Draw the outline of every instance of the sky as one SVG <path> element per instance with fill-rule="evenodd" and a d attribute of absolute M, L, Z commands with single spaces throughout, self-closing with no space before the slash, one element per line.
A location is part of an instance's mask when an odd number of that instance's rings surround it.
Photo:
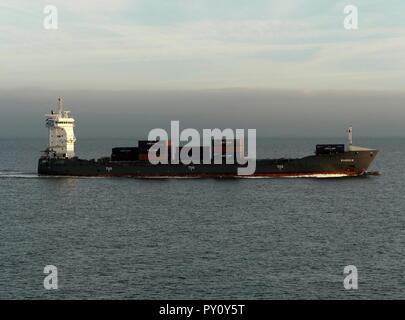
<path fill-rule="evenodd" d="M 244 126 L 259 126 L 264 116 L 269 118 L 277 115 L 284 126 L 276 132 L 298 134 L 297 127 L 305 134 L 312 134 L 314 126 L 319 126 L 318 132 L 325 134 L 327 129 L 322 124 L 332 116 L 339 119 L 339 127 L 354 121 L 353 116 L 359 114 L 359 123 L 375 121 L 374 132 L 367 128 L 364 133 L 405 135 L 398 123 L 398 118 L 403 119 L 405 72 L 405 0 L 329 0 L 83 0 L 79 1 L 53 0 L 2 0 L 0 5 L 0 136 L 15 135 L 9 123 L 29 114 L 40 116 L 45 106 L 48 110 L 59 95 L 63 95 L 84 120 L 90 114 L 101 121 L 119 124 L 119 114 L 131 115 L 136 122 L 139 110 L 152 122 L 143 122 L 140 126 L 155 127 L 155 111 L 162 114 L 189 114 L 190 123 L 194 114 L 204 114 L 208 127 L 220 116 L 203 103 L 222 108 L 238 110 L 239 119 L 253 119 Z M 342 24 L 346 16 L 343 11 L 346 5 L 354 5 L 358 7 L 359 30 L 346 30 Z M 58 30 L 47 30 L 43 28 L 44 6 L 53 4 L 58 10 Z M 118 115 L 104 119 L 107 100 Z M 249 104 L 260 107 L 263 112 L 252 113 Z M 297 126 L 297 118 L 306 119 L 305 124 Z M 274 134 L 270 130 L 263 125 L 264 134 Z M 339 133 L 334 126 L 329 133 Z M 225 116 L 219 124 L 228 123 Z M 88 125 L 98 134 L 98 128 Z M 250 99 L 237 99 L 242 96 Z"/>

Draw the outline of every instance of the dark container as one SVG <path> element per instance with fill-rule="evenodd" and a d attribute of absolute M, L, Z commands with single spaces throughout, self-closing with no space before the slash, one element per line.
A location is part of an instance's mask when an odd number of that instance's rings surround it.
<path fill-rule="evenodd" d="M 344 153 L 345 151 L 345 145 L 343 144 L 320 144 L 316 145 L 316 154 L 329 154 Z"/>
<path fill-rule="evenodd" d="M 136 147 L 117 147 L 112 149 L 112 154 L 138 154 L 138 148 Z"/>
<path fill-rule="evenodd" d="M 152 146 L 156 145 L 155 144 L 160 142 L 161 146 L 161 147 L 165 147 L 170 148 L 171 144 L 171 140 L 158 141 L 146 140 L 140 140 L 139 142 L 138 140 L 138 145 L 140 153 L 148 153 Z"/>
<path fill-rule="evenodd" d="M 211 159 L 211 150 L 209 146 L 181 146 L 177 148 L 176 149 L 176 156 L 178 155 L 180 158 L 180 152 L 184 150 L 188 151 L 188 157 L 192 159 L 193 160 L 199 160 L 199 162 L 201 162 L 205 159 Z"/>
<path fill-rule="evenodd" d="M 158 160 L 168 160 L 169 162 L 170 156 L 168 154 L 164 154 L 153 156 L 155 155 L 150 155 L 147 153 L 141 153 L 143 154 L 139 154 L 139 160 L 143 161 Z"/>
<path fill-rule="evenodd" d="M 242 140 L 237 139 L 225 140 L 227 139 L 220 140 L 216 140 L 212 139 L 212 142 L 213 152 L 221 152 L 226 155 L 228 148 L 228 152 L 236 154 L 237 153 L 241 155 L 242 156 L 244 152 L 244 145 Z"/>
<path fill-rule="evenodd" d="M 133 161 L 138 160 L 138 157 L 139 151 L 137 147 L 118 147 L 112 149 L 111 158 L 112 161 Z"/>

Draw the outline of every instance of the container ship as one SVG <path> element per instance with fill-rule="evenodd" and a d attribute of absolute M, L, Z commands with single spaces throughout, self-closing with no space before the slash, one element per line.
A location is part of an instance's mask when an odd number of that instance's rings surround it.
<path fill-rule="evenodd" d="M 241 140 L 228 140 L 212 141 L 211 146 L 187 147 L 191 150 L 197 148 L 199 152 L 190 152 L 197 155 L 188 164 L 180 163 L 173 163 L 171 155 L 181 151 L 184 147 L 178 146 L 173 153 L 170 141 L 139 141 L 137 146 L 113 148 L 110 156 L 92 160 L 81 159 L 75 155 L 74 147 L 76 140 L 74 132 L 75 120 L 70 116 L 70 112 L 64 110 L 62 99 L 58 98 L 57 110 L 45 115 L 46 123 L 49 133 L 49 144 L 38 162 L 38 174 L 42 176 L 132 177 L 141 178 L 228 178 L 249 178 L 296 177 L 309 177 L 316 178 L 358 176 L 365 175 L 370 165 L 378 153 L 379 150 L 352 146 L 352 128 L 348 128 L 348 144 L 326 144 L 316 145 L 315 153 L 301 158 L 255 159 L 255 172 L 242 176 L 239 169 L 244 166 L 235 161 L 226 161 L 230 156 L 234 159 L 244 154 L 243 144 Z M 167 159 L 165 163 L 155 163 L 151 157 L 150 149 L 158 143 L 166 146 L 167 154 L 159 154 L 159 159 Z M 218 158 L 223 159 L 221 163 L 213 160 Z"/>

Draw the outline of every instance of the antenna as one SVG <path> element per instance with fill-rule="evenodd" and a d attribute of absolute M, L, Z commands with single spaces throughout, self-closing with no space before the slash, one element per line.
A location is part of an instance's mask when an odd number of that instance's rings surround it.
<path fill-rule="evenodd" d="M 58 113 L 61 115 L 63 111 L 63 100 L 60 96 L 58 99 Z"/>
<path fill-rule="evenodd" d="M 348 133 L 348 144 L 350 147 L 353 143 L 353 130 L 352 126 L 349 126 L 349 127 L 346 132 Z"/>

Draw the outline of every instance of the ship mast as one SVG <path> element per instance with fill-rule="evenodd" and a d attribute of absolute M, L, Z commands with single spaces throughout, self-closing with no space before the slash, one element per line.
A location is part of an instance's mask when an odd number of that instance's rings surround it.
<path fill-rule="evenodd" d="M 349 126 L 348 130 L 347 128 L 348 138 L 348 145 L 349 147 L 352 146 L 353 142 L 353 130 L 352 126 Z"/>
<path fill-rule="evenodd" d="M 58 99 L 58 112 L 61 116 L 63 112 L 63 100 L 60 96 Z"/>
<path fill-rule="evenodd" d="M 347 139 L 347 144 L 346 151 L 351 151 L 353 148 L 353 130 L 352 126 L 348 126 L 350 127 L 346 130 L 347 136 L 348 134 Z"/>

